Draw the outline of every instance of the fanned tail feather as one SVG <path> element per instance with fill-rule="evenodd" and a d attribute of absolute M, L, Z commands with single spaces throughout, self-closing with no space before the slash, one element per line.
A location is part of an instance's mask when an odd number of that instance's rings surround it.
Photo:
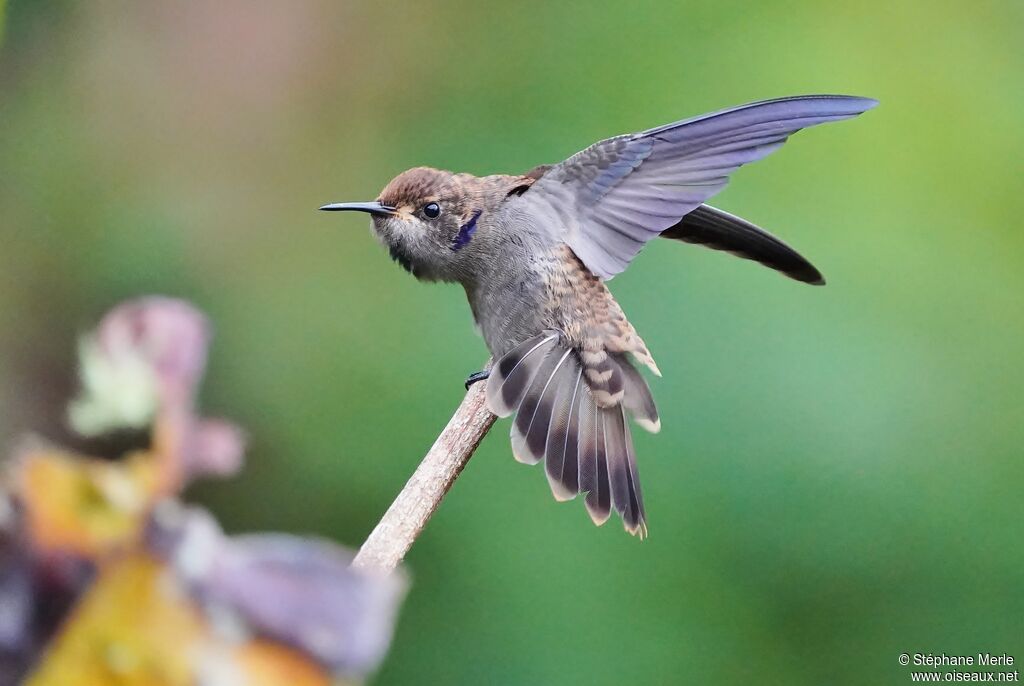
<path fill-rule="evenodd" d="M 594 467 L 594 480 L 585 497 L 585 506 L 593 522 L 599 526 L 605 523 L 610 515 L 611 501 L 608 471 L 607 431 L 605 419 L 606 412 L 595 406 L 594 411 L 593 442 L 592 446 Z"/>
<path fill-rule="evenodd" d="M 492 368 L 486 390 L 487 402 L 490 410 L 500 417 L 508 417 L 518 407 L 526 391 L 544 360 L 558 338 L 557 332 L 546 331 L 519 344 L 500 359 Z"/>
<path fill-rule="evenodd" d="M 628 469 L 626 476 L 629 482 L 629 488 L 631 507 L 635 520 L 634 525 L 636 530 L 629 530 L 642 539 L 647 538 L 647 521 L 637 467 L 635 454 L 630 433 L 628 422 L 624 422 L 626 451 Z M 626 519 L 627 529 L 629 525 L 629 519 Z"/>
<path fill-rule="evenodd" d="M 511 432 L 512 449 L 516 459 L 529 465 L 544 461 L 546 476 L 556 501 L 570 500 L 582 492 L 587 512 L 596 525 L 604 524 L 613 509 L 620 514 L 627 531 L 642 538 L 646 536 L 647 527 L 631 436 L 626 416 L 627 411 L 640 425 L 649 430 L 657 430 L 660 422 L 646 382 L 624 355 L 612 354 L 602 361 L 602 368 L 613 372 L 595 381 L 588 378 L 588 370 L 594 367 L 576 350 L 565 344 L 557 332 L 546 331 L 514 347 L 495 364 L 486 390 L 489 408 L 501 417 L 516 413 Z M 619 397 L 619 402 L 608 405 L 608 390 Z M 614 379 L 611 389 L 606 382 Z"/>
<path fill-rule="evenodd" d="M 569 349 L 562 351 L 556 348 L 555 353 L 547 356 L 526 393 L 519 407 L 511 432 L 513 453 L 517 460 L 529 464 L 535 464 L 543 458 L 558 389 L 567 384 L 574 373 L 575 362 Z"/>
<path fill-rule="evenodd" d="M 622 404 L 629 412 L 638 425 L 652 433 L 658 433 L 661 427 L 660 418 L 654 401 L 647 383 L 636 368 L 622 355 L 616 355 L 617 360 L 624 377 L 624 395 Z"/>
<path fill-rule="evenodd" d="M 552 421 L 545 450 L 545 469 L 552 492 L 556 500 L 563 501 L 574 499 L 579 490 L 578 454 L 579 414 L 587 391 L 585 382 L 582 377 L 582 369 L 577 363 L 574 381 L 563 387 L 556 401 L 556 411 Z"/>

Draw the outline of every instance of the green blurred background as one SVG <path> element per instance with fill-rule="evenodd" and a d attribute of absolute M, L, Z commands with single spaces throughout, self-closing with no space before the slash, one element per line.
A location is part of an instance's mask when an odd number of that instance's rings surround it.
<path fill-rule="evenodd" d="M 899 652 L 1006 652 L 1023 661 L 1024 478 L 1024 241 L 1019 220 L 1024 214 L 1024 3 L 859 2 L 461 3 L 219 2 L 13 2 L 7 4 L 0 67 L 0 439 L 55 425 L 72 387 L 75 337 L 120 299 L 153 292 L 188 297 L 212 316 L 217 332 L 204 393 L 205 409 L 237 419 L 252 431 L 251 459 L 240 478 L 195 487 L 191 497 L 209 505 L 231 530 L 315 531 L 358 546 L 462 398 L 461 381 L 487 358 L 459 287 L 420 285 L 390 263 L 360 217 L 316 213 L 321 202 L 371 198 L 395 173 L 420 163 L 477 173 L 514 172 L 562 158 L 599 138 L 755 99 L 821 91 L 873 96 L 883 105 L 859 119 L 798 134 L 780 153 L 741 172 L 715 203 L 777 232 L 811 258 L 830 280 L 827 289 L 810 288 L 733 257 L 667 242 L 653 244 L 611 286 L 665 372 L 652 386 L 664 416 L 662 434 L 636 436 L 652 534 L 642 545 L 612 523 L 594 529 L 580 503 L 553 503 L 541 470 L 513 463 L 504 422 L 498 424 L 408 557 L 415 584 L 378 684 L 576 683 L 853 684 L 909 682 Z"/>

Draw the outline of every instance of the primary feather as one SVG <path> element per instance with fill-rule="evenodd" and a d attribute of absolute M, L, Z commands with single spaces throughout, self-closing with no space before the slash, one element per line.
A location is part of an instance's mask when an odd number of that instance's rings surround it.
<path fill-rule="evenodd" d="M 756 261 L 798 281 L 815 285 L 824 285 L 825 281 L 821 273 L 807 260 L 787 244 L 756 225 L 722 210 L 703 204 L 685 216 L 677 223 L 662 232 L 662 237 L 705 246 L 711 249 L 725 251 L 742 258 Z"/>
<path fill-rule="evenodd" d="M 655 238 L 726 186 L 731 172 L 776 150 L 794 133 L 805 127 L 854 117 L 878 104 L 869 98 L 826 95 L 813 95 L 762 101 L 709 114 L 641 132 L 600 141 L 546 171 L 527 193 L 547 196 L 552 204 L 572 203 L 561 213 L 575 218 L 564 240 L 593 273 L 608 280 L 623 270 L 648 240 Z"/>

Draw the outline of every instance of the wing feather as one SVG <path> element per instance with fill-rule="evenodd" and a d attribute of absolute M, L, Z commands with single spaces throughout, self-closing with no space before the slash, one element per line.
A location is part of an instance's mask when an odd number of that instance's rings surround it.
<path fill-rule="evenodd" d="M 793 133 L 810 126 L 854 117 L 878 104 L 872 99 L 846 96 L 811 95 L 758 102 L 705 115 L 634 134 L 605 139 L 589 147 L 546 171 L 527 192 L 564 212 L 560 205 L 570 198 L 574 206 L 568 209 L 578 219 L 565 236 L 565 241 L 593 273 L 608 280 L 623 270 L 646 242 L 662 233 L 727 185 L 729 175 L 742 165 L 758 160 L 779 148 Z"/>
<path fill-rule="evenodd" d="M 820 271 L 805 258 L 787 244 L 763 229 L 743 219 L 708 205 L 701 205 L 676 224 L 662 232 L 663 237 L 700 245 L 716 250 L 726 251 L 742 258 L 753 260 L 778 271 L 793 279 L 815 285 L 823 285 L 825 281 Z"/>

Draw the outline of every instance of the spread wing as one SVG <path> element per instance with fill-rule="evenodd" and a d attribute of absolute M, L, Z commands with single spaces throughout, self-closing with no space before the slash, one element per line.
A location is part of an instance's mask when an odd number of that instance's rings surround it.
<path fill-rule="evenodd" d="M 776 270 L 795 280 L 814 285 L 825 285 L 824 277 L 809 261 L 785 243 L 763 229 L 741 218 L 706 204 L 698 207 L 684 217 L 676 224 L 661 233 L 662 237 L 705 246 L 711 249 L 725 251 L 742 258 L 757 261 L 763 265 Z"/>
<path fill-rule="evenodd" d="M 726 186 L 729 175 L 742 165 L 761 159 L 780 147 L 790 135 L 806 127 L 853 117 L 877 105 L 875 99 L 830 95 L 811 95 L 757 102 L 682 121 L 641 132 L 607 139 L 596 143 L 546 171 L 529 189 L 530 195 L 543 196 L 569 227 L 565 241 L 582 261 L 599 277 L 609 279 L 623 270 L 648 240 L 656 237 Z"/>

